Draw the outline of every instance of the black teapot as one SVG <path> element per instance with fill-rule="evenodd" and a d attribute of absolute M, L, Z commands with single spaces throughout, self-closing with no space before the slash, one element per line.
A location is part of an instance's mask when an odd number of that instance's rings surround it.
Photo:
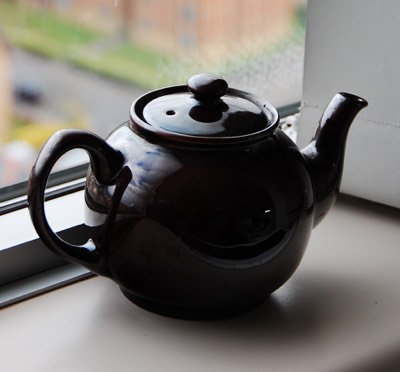
<path fill-rule="evenodd" d="M 28 195 L 31 218 L 40 237 L 51 250 L 67 259 L 115 281 L 129 300 L 146 309 L 166 315 L 185 318 L 205 318 L 226 316 L 242 312 L 262 302 L 268 295 L 288 280 L 300 263 L 312 230 L 326 214 L 334 202 L 340 186 L 347 132 L 355 116 L 367 103 L 364 99 L 348 93 L 336 94 L 323 114 L 314 137 L 308 146 L 301 151 L 278 127 L 279 117 L 276 109 L 268 102 L 248 93 L 228 87 L 227 82 L 215 75 L 202 74 L 191 77 L 186 85 L 169 87 L 151 92 L 138 98 L 131 107 L 130 121 L 114 130 L 105 141 L 94 134 L 80 130 L 63 130 L 54 134 L 43 147 L 31 172 Z M 90 158 L 85 194 L 85 216 L 90 238 L 85 245 L 73 245 L 61 239 L 49 226 L 44 211 L 44 195 L 47 179 L 54 164 L 61 155 L 74 148 L 86 149 Z"/>

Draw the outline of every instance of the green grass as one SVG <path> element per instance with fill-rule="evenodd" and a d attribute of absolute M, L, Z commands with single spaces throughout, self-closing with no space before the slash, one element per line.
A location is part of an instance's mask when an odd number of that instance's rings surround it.
<path fill-rule="evenodd" d="M 124 80 L 146 88 L 153 88 L 156 80 L 159 85 L 165 83 L 160 80 L 160 75 L 159 66 L 166 58 L 160 55 L 156 55 L 130 43 L 123 43 L 102 52 L 92 51 L 85 51 L 81 54 L 77 53 L 75 56 L 75 62 L 79 65 L 101 74 L 107 75 L 117 79 Z"/>
<path fill-rule="evenodd" d="M 0 0 L 0 32 L 4 34 L 9 43 L 22 48 L 51 58 L 63 60 L 70 62 L 92 71 L 108 76 L 130 82 L 145 88 L 152 88 L 158 73 L 159 64 L 166 58 L 128 42 L 119 44 L 114 42 L 104 46 L 109 36 L 82 26 L 54 14 L 19 5 L 15 1 Z"/>
<path fill-rule="evenodd" d="M 98 33 L 87 29 L 45 12 L 20 6 L 10 1 L 0 1 L 0 20 L 2 27 L 2 31 L 11 43 L 48 56 L 60 58 L 64 57 L 69 48 L 83 46 L 96 41 L 102 36 Z"/>

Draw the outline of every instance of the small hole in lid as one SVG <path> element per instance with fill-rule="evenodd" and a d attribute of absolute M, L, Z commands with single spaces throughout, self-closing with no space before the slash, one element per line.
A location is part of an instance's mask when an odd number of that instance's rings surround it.
<path fill-rule="evenodd" d="M 175 115 L 175 111 L 173 110 L 168 110 L 166 113 L 166 115 L 170 116 Z"/>

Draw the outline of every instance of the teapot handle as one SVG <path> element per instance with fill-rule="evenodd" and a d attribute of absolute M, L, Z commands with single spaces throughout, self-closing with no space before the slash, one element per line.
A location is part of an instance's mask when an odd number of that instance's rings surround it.
<path fill-rule="evenodd" d="M 46 142 L 38 156 L 30 175 L 28 187 L 28 206 L 31 218 L 35 228 L 39 236 L 43 241 L 53 252 L 66 258 L 71 261 L 78 263 L 97 273 L 104 273 L 106 269 L 103 262 L 101 253 L 91 240 L 82 245 L 73 245 L 61 239 L 51 228 L 46 218 L 44 205 L 46 184 L 51 170 L 56 162 L 62 155 L 71 150 L 77 148 L 86 150 L 89 156 L 92 170 L 99 183 L 109 185 L 116 179 L 124 163 L 124 158 L 121 152 L 117 151 L 101 138 L 96 135 L 86 131 L 72 129 L 70 130 L 61 130 L 57 132 Z"/>

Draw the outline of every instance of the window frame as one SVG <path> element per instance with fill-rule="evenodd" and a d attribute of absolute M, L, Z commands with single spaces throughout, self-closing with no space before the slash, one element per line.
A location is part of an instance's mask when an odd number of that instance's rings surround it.
<path fill-rule="evenodd" d="M 0 217 L 0 234 L 5 238 L 0 249 L 0 308 L 7 306 L 31 297 L 93 275 L 88 270 L 70 263 L 59 257 L 48 249 L 37 235 L 30 220 L 26 197 L 21 205 L 21 201 L 16 202 L 19 208 L 11 206 L 8 213 L 3 213 Z M 83 239 L 85 235 L 82 216 L 76 218 L 76 196 L 84 192 L 81 186 L 83 181 L 79 179 L 74 186 L 67 184 L 49 190 L 48 194 L 52 195 L 51 199 L 46 204 L 46 209 L 56 203 L 63 208 L 63 220 L 58 223 L 56 230 L 63 239 Z M 72 221 L 68 216 L 74 216 Z"/>

